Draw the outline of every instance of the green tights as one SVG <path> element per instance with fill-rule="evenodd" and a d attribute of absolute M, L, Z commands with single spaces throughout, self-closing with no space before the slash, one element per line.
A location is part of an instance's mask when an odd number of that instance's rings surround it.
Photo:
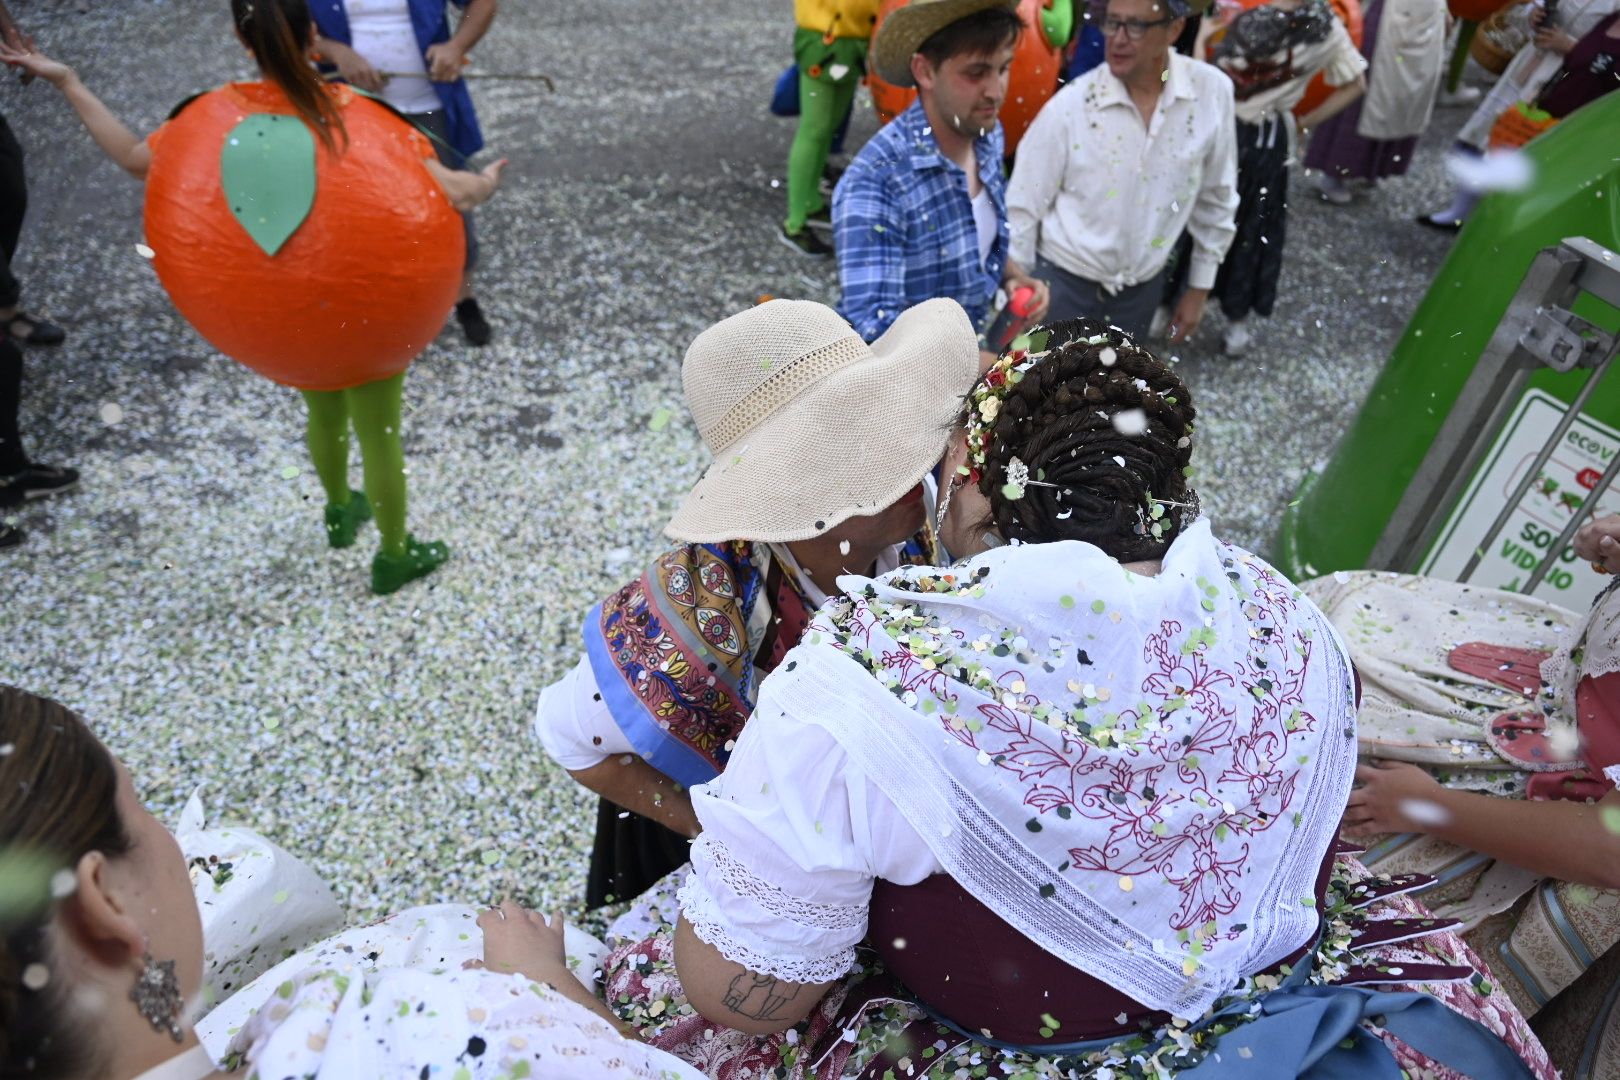
<path fill-rule="evenodd" d="M 381 536 L 382 551 L 389 556 L 403 556 L 406 550 L 407 484 L 401 439 L 402 374 L 341 391 L 302 391 L 308 407 L 307 446 L 328 501 L 333 506 L 347 506 L 350 496 L 348 473 L 350 420 L 361 446 L 365 490 Z"/>
<path fill-rule="evenodd" d="M 787 173 L 788 215 L 783 225 L 790 234 L 802 231 L 809 216 L 822 210 L 827 205 L 818 185 L 837 129 L 852 104 L 866 51 L 865 39 L 838 38 L 830 45 L 824 43 L 820 33 L 800 29 L 795 36 L 795 56 L 800 68 L 799 79 L 800 118 L 790 150 Z M 833 80 L 830 68 L 841 64 L 840 79 Z M 818 74 L 808 74 L 813 66 Z"/>

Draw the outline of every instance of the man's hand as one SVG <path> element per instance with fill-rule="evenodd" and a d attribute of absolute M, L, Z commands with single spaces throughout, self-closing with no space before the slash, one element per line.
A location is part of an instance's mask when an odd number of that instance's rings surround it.
<path fill-rule="evenodd" d="M 322 56 L 337 67 L 339 76 L 352 85 L 371 93 L 381 93 L 386 81 L 370 62 L 350 47 L 341 43 L 323 40 L 318 48 Z"/>
<path fill-rule="evenodd" d="M 1351 791 L 1342 824 L 1342 832 L 1349 837 L 1365 837 L 1387 833 L 1428 832 L 1450 821 L 1450 814 L 1441 803 L 1445 790 L 1428 772 L 1412 764 L 1377 760 L 1357 766 L 1355 777 L 1358 786 Z"/>
<path fill-rule="evenodd" d="M 1593 564 L 1595 570 L 1599 568 L 1610 573 L 1620 573 L 1620 515 L 1608 515 L 1587 523 L 1574 534 L 1572 545 L 1574 550 L 1579 557 Z"/>
<path fill-rule="evenodd" d="M 1564 31 L 1554 27 L 1542 26 L 1536 30 L 1532 39 L 1535 46 L 1559 55 L 1566 55 L 1576 46 L 1576 39 Z"/>
<path fill-rule="evenodd" d="M 1010 297 L 1018 288 L 1029 287 L 1034 290 L 1032 305 L 1028 318 L 1031 324 L 1043 321 L 1048 313 L 1050 302 L 1050 290 L 1046 282 L 1023 273 L 1014 273 L 1005 277 L 1002 283 L 1002 287 Z"/>
<path fill-rule="evenodd" d="M 1188 288 L 1180 297 L 1172 313 L 1168 329 L 1168 342 L 1173 343 L 1183 343 L 1190 339 L 1199 326 L 1204 315 L 1208 296 L 1208 289 Z"/>
<path fill-rule="evenodd" d="M 462 77 L 462 71 L 465 61 L 465 53 L 462 48 L 451 41 L 430 45 L 425 54 L 425 59 L 428 65 L 430 79 L 439 82 L 454 82 Z"/>
<path fill-rule="evenodd" d="M 511 900 L 505 900 L 497 907 L 482 912 L 476 920 L 484 935 L 484 960 L 467 960 L 463 966 L 469 969 L 483 969 L 499 973 L 518 973 L 536 981 L 559 985 L 562 979 L 570 977 L 565 954 L 565 920 L 560 913 L 554 914 L 548 924 L 546 917 Z"/>

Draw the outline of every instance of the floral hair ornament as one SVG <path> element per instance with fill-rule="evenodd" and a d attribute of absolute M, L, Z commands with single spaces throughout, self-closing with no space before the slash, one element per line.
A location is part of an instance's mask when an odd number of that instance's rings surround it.
<path fill-rule="evenodd" d="M 981 478 L 992 436 L 992 428 L 1010 388 L 1022 380 L 1026 372 L 1048 353 L 1046 346 L 1050 338 L 1050 331 L 1040 330 L 1014 340 L 1013 346 L 990 366 L 970 393 L 965 420 L 967 449 L 971 466 L 958 467 L 959 473 L 975 484 Z"/>
<path fill-rule="evenodd" d="M 982 478 L 993 435 L 993 428 L 1007 394 L 1035 364 L 1048 355 L 1051 331 L 1042 329 L 1015 339 L 1009 351 L 997 359 L 983 375 L 970 394 L 965 421 L 968 456 L 971 465 L 960 466 L 957 472 L 976 485 Z M 1031 480 L 1027 464 L 1015 457 L 1008 461 L 1002 495 L 1012 501 L 1022 498 L 1028 486 L 1058 487 L 1039 476 Z M 1080 344 L 1108 344 L 1111 340 L 1106 334 L 1071 341 Z"/>

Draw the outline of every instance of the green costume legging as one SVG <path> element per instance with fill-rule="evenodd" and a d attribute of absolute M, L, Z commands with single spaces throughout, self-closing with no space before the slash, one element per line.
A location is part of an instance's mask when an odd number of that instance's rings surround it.
<path fill-rule="evenodd" d="M 838 38 L 827 44 L 821 33 L 800 29 L 795 32 L 794 51 L 799 73 L 800 120 L 790 149 L 787 179 L 788 215 L 784 226 L 790 234 L 803 230 L 808 217 L 827 205 L 820 191 L 820 180 L 836 130 L 853 102 L 867 48 L 865 39 Z M 831 68 L 842 67 L 842 79 L 832 79 Z"/>
<path fill-rule="evenodd" d="M 404 372 L 397 375 L 340 391 L 301 391 L 308 407 L 307 446 L 329 504 L 344 507 L 350 499 L 348 472 L 351 421 L 361 446 L 364 485 L 381 537 L 382 552 L 397 557 L 406 553 L 407 484 L 401 438 L 401 407 Z"/>

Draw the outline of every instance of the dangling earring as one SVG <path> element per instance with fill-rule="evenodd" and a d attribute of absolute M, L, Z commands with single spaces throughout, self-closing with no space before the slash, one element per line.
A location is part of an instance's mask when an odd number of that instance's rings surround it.
<path fill-rule="evenodd" d="M 965 478 L 958 475 L 946 482 L 943 496 L 937 507 L 935 519 L 935 532 L 937 536 L 942 532 L 954 490 L 961 484 L 965 482 Z"/>
<path fill-rule="evenodd" d="M 173 960 L 155 961 L 149 952 L 142 958 L 142 968 L 130 993 L 130 997 L 139 1012 L 151 1025 L 155 1031 L 166 1032 L 177 1043 L 182 1041 L 183 1036 L 179 1021 L 182 1005 L 180 990 Z"/>

